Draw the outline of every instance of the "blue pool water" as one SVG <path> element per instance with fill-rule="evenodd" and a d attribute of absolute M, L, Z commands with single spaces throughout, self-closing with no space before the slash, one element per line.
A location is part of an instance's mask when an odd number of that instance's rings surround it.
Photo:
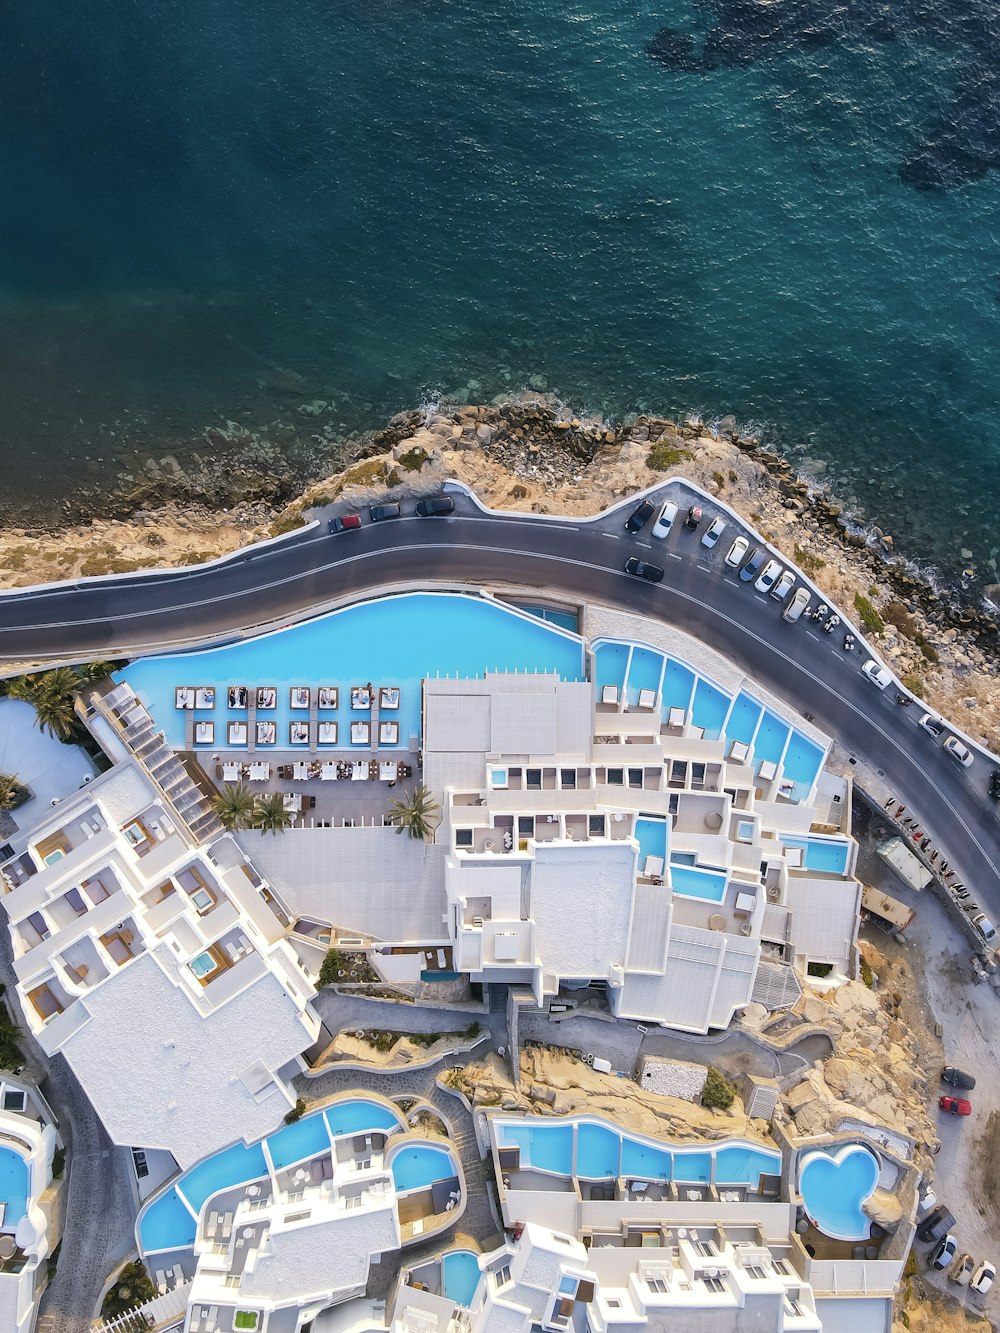
<path fill-rule="evenodd" d="M 217 969 L 218 965 L 209 952 L 204 952 L 195 958 L 190 964 L 191 970 L 197 978 L 201 979 L 209 975 Z"/>
<path fill-rule="evenodd" d="M 405 1147 L 392 1157 L 391 1168 L 395 1187 L 400 1193 L 428 1186 L 435 1182 L 453 1177 L 456 1173 L 450 1154 L 443 1149 L 421 1145 Z"/>
<path fill-rule="evenodd" d="M 640 689 L 648 689 L 658 692 L 664 663 L 663 655 L 645 647 L 634 647 L 628 670 L 627 684 L 630 703 L 637 702 Z"/>
<path fill-rule="evenodd" d="M 621 1147 L 621 1136 L 609 1127 L 582 1120 L 577 1126 L 576 1161 L 576 1171 L 578 1175 L 595 1180 L 618 1176 Z"/>
<path fill-rule="evenodd" d="M 390 715 L 399 725 L 398 747 L 405 749 L 420 729 L 421 679 L 431 676 L 481 677 L 485 671 L 552 671 L 567 681 L 583 679 L 582 642 L 537 620 L 477 597 L 443 594 L 411 594 L 364 603 L 253 640 L 209 651 L 141 659 L 116 675 L 127 681 L 146 704 L 171 746 L 185 747 L 185 713 L 174 706 L 175 686 L 215 686 L 216 709 L 197 711 L 196 719 L 215 722 L 215 739 L 208 749 L 226 749 L 228 721 L 246 721 L 246 712 L 228 710 L 227 687 L 233 685 L 277 687 L 277 708 L 258 713 L 258 720 L 276 721 L 277 749 L 288 749 L 289 722 L 306 716 L 289 708 L 289 690 L 293 685 L 339 686 L 339 709 L 322 711 L 319 719 L 339 722 L 339 749 L 349 748 L 350 720 L 364 715 L 351 711 L 350 692 L 353 685 L 398 686 L 401 706 Z"/>
<path fill-rule="evenodd" d="M 690 669 L 675 659 L 669 658 L 665 669 L 662 687 L 663 705 L 664 711 L 674 706 L 686 709 L 690 706 L 692 692 L 696 677 Z"/>
<path fill-rule="evenodd" d="M 667 827 L 665 819 L 643 817 L 636 819 L 635 836 L 639 844 L 638 870 L 641 874 L 648 856 L 658 857 L 665 865 L 667 853 Z"/>
<path fill-rule="evenodd" d="M 469 1308 L 475 1295 L 481 1276 L 478 1260 L 475 1253 L 467 1250 L 455 1250 L 444 1255 L 442 1259 L 442 1283 L 444 1294 L 449 1300 Z"/>
<path fill-rule="evenodd" d="M 323 1113 L 315 1113 L 293 1124 L 286 1126 L 266 1139 L 268 1150 L 275 1169 L 280 1169 L 318 1153 L 330 1147 L 330 1139 Z"/>
<path fill-rule="evenodd" d="M 793 731 L 782 763 L 784 775 L 790 781 L 799 784 L 808 791 L 814 783 L 822 765 L 824 753 L 822 749 L 800 732 Z"/>
<path fill-rule="evenodd" d="M 176 1187 L 172 1187 L 153 1202 L 142 1215 L 140 1221 L 140 1236 L 142 1251 L 146 1253 L 163 1250 L 184 1248 L 193 1245 L 196 1231 L 195 1218 L 180 1197 Z"/>
<path fill-rule="evenodd" d="M 4 1225 L 8 1227 L 15 1226 L 23 1219 L 26 1213 L 29 1184 L 29 1168 L 27 1160 L 19 1153 L 12 1148 L 0 1147 L 0 1201 L 6 1204 L 4 1219 Z"/>
<path fill-rule="evenodd" d="M 670 880 L 673 891 L 683 896 L 697 898 L 714 902 L 722 902 L 726 892 L 727 876 L 722 872 L 677 863 L 671 860 L 670 871 Z"/>
<path fill-rule="evenodd" d="M 707 739 L 717 739 L 721 736 L 723 725 L 729 710 L 731 700 L 728 695 L 703 679 L 699 679 L 694 694 L 692 709 L 692 723 L 703 729 Z"/>
<path fill-rule="evenodd" d="M 264 1177 L 269 1173 L 260 1142 L 248 1147 L 242 1143 L 235 1143 L 189 1170 L 178 1182 L 179 1189 L 195 1211 L 199 1211 L 207 1198 L 221 1190 Z"/>
<path fill-rule="evenodd" d="M 803 851 L 803 864 L 807 869 L 836 874 L 842 874 L 846 869 L 850 848 L 847 842 L 836 839 L 829 839 L 818 837 L 803 837 L 781 834 L 780 839 L 784 846 L 799 848 Z"/>
<path fill-rule="evenodd" d="M 851 1241 L 869 1238 L 871 1222 L 860 1207 L 875 1188 L 879 1173 L 879 1163 L 870 1150 L 860 1145 L 850 1145 L 832 1155 L 821 1151 L 806 1154 L 800 1169 L 799 1188 L 806 1210 L 818 1228 L 832 1238 Z"/>
<path fill-rule="evenodd" d="M 778 764 L 784 751 L 790 728 L 772 713 L 764 710 L 754 741 L 754 753 L 756 761 L 766 761 Z"/>
<path fill-rule="evenodd" d="M 759 704 L 749 696 L 741 692 L 736 698 L 725 727 L 727 741 L 738 741 L 749 744 L 752 740 L 758 721 L 763 710 Z"/>
<path fill-rule="evenodd" d="M 378 1103 L 362 1099 L 356 1099 L 338 1103 L 327 1108 L 324 1114 L 332 1136 L 375 1130 L 394 1130 L 402 1127 L 402 1119 L 389 1108 Z"/>
<path fill-rule="evenodd" d="M 624 686 L 629 654 L 629 645 L 618 641 L 600 643 L 594 647 L 594 677 L 599 698 L 604 685 L 613 685 L 620 689 Z"/>
<path fill-rule="evenodd" d="M 496 1123 L 497 1144 L 501 1147 L 520 1147 L 520 1165 L 568 1177 L 574 1174 L 586 1179 L 607 1179 L 615 1176 L 699 1182 L 711 1181 L 713 1156 L 715 1160 L 715 1180 L 731 1184 L 741 1183 L 756 1187 L 761 1172 L 780 1173 L 781 1153 L 734 1141 L 708 1150 L 697 1148 L 669 1148 L 651 1139 L 625 1133 L 599 1122 L 583 1119 L 562 1121 L 557 1124 L 536 1124 L 526 1120 Z M 576 1153 L 574 1169 L 573 1146 L 573 1129 L 576 1128 Z"/>

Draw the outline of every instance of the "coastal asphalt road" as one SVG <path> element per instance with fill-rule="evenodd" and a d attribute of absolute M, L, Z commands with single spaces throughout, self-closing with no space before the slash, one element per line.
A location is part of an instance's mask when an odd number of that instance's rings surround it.
<path fill-rule="evenodd" d="M 881 693 L 859 671 L 866 654 L 844 652 L 842 631 L 824 636 L 806 619 L 792 626 L 781 619 L 781 606 L 724 568 L 724 556 L 740 527 L 732 519 L 714 551 L 699 541 L 713 510 L 705 503 L 706 519 L 697 535 L 677 524 L 665 543 L 650 537 L 650 524 L 634 538 L 623 530 L 631 505 L 588 519 L 554 519 L 482 511 L 467 494 L 456 494 L 456 515 L 438 520 L 407 517 L 332 535 L 322 527 L 204 569 L 186 569 L 0 595 L 0 659 L 8 662 L 132 655 L 279 622 L 336 598 L 377 593 L 384 585 L 402 582 L 505 583 L 602 602 L 678 626 L 723 654 L 867 762 L 923 825 L 992 920 L 1000 924 L 1000 810 L 988 797 L 990 761 L 980 753 L 970 769 L 962 769 L 918 723 L 920 704 L 899 708 L 892 687 Z M 633 554 L 666 566 L 664 582 L 653 586 L 623 573 L 624 561 Z M 659 500 L 670 494 L 685 507 L 691 498 L 683 483 L 668 482 L 658 492 Z"/>

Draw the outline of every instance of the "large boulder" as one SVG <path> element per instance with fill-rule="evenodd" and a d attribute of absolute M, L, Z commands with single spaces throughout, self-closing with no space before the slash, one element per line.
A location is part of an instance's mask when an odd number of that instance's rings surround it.
<path fill-rule="evenodd" d="M 902 1206 L 896 1195 L 882 1188 L 876 1188 L 871 1195 L 862 1205 L 863 1211 L 871 1220 L 887 1230 L 892 1230 L 897 1226 L 902 1217 Z"/>

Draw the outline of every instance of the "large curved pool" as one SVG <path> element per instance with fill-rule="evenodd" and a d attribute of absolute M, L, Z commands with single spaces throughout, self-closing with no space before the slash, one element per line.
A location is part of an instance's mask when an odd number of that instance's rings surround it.
<path fill-rule="evenodd" d="M 880 1168 L 878 1160 L 868 1148 L 858 1144 L 850 1144 L 833 1153 L 820 1150 L 809 1152 L 802 1159 L 799 1171 L 799 1189 L 806 1211 L 817 1229 L 833 1239 L 855 1241 L 869 1239 L 871 1222 L 861 1206 L 872 1194 L 877 1182 Z"/>

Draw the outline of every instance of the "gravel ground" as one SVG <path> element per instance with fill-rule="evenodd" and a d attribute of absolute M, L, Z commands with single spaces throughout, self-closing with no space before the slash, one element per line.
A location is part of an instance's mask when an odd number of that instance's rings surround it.
<path fill-rule="evenodd" d="M 918 914 L 906 931 L 905 945 L 869 926 L 862 933 L 889 963 L 879 979 L 880 988 L 902 992 L 904 1017 L 920 1038 L 929 1100 L 951 1090 L 938 1079 L 942 1063 L 956 1065 L 977 1077 L 976 1089 L 969 1095 L 974 1113 L 966 1119 L 935 1111 L 941 1148 L 934 1160 L 933 1192 L 954 1213 L 959 1251 L 968 1251 L 976 1261 L 986 1257 L 1000 1266 L 1000 1094 L 1000 1062 L 995 1035 L 1000 1025 L 1000 997 L 987 983 L 973 984 L 970 947 L 933 891 L 914 892 L 874 855 L 873 821 L 856 806 L 856 833 L 861 843 L 858 876 L 912 906 Z M 948 1281 L 944 1274 L 925 1274 L 926 1281 L 995 1323 L 1000 1309 L 1000 1283 L 987 1300 Z M 929 1246 L 914 1244 L 923 1269 Z M 942 1038 L 936 1035 L 935 1024 L 943 1030 Z"/>

